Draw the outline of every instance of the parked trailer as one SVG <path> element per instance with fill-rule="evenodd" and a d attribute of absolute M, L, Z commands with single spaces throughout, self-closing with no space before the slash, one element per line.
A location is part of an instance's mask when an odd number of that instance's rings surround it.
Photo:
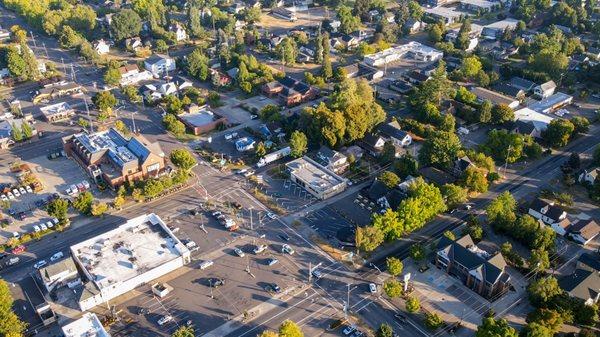
<path fill-rule="evenodd" d="M 258 167 L 262 167 L 270 163 L 287 156 L 291 154 L 291 149 L 288 145 L 288 147 L 283 148 L 274 152 L 270 153 L 266 155 L 258 161 L 257 166 Z"/>

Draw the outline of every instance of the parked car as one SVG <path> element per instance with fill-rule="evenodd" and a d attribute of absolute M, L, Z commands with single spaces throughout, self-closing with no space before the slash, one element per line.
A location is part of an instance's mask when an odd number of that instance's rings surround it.
<path fill-rule="evenodd" d="M 161 317 L 157 322 L 159 326 L 161 326 L 173 320 L 173 317 L 169 315 L 164 315 L 166 316 Z"/>
<path fill-rule="evenodd" d="M 47 228 L 52 228 L 54 225 L 52 221 L 47 221 L 46 224 Z"/>
<path fill-rule="evenodd" d="M 280 234 L 279 237 L 286 241 L 290 241 L 290 237 L 286 234 Z"/>
<path fill-rule="evenodd" d="M 217 288 L 221 286 L 225 285 L 225 280 L 221 278 L 209 278 L 208 282 L 210 287 Z"/>
<path fill-rule="evenodd" d="M 27 194 L 27 190 L 26 192 L 25 188 L 21 187 L 19 187 L 19 191 L 22 195 Z"/>
<path fill-rule="evenodd" d="M 32 188 L 28 185 L 26 186 L 25 187 L 26 191 L 29 193 L 33 193 L 33 192 Z"/>
<path fill-rule="evenodd" d="M 258 246 L 253 250 L 254 254 L 259 254 L 263 252 L 267 249 L 267 245 L 263 244 L 259 246 Z"/>
<path fill-rule="evenodd" d="M 285 244 L 282 247 L 282 253 L 286 253 L 290 255 L 293 255 L 295 252 L 289 245 Z"/>
<path fill-rule="evenodd" d="M 85 189 L 89 189 L 90 187 L 90 185 L 88 181 L 86 180 L 84 180 L 80 183 L 82 183 L 85 188 Z"/>
<path fill-rule="evenodd" d="M 234 250 L 235 254 L 239 256 L 240 257 L 244 257 L 245 255 L 245 253 L 239 248 L 235 248 Z"/>
<path fill-rule="evenodd" d="M 60 251 L 51 256 L 50 261 L 52 261 L 52 262 L 57 260 L 63 257 L 64 256 L 63 252 Z"/>
<path fill-rule="evenodd" d="M 16 197 L 20 197 L 20 193 L 19 192 L 16 188 L 12 190 L 12 194 Z"/>
<path fill-rule="evenodd" d="M 274 258 L 269 258 L 267 261 L 267 265 L 270 266 L 272 266 L 278 263 L 278 259 Z"/>
<path fill-rule="evenodd" d="M 316 279 L 320 279 L 323 276 L 321 272 L 316 268 L 314 268 L 311 273 Z"/>
<path fill-rule="evenodd" d="M 357 328 L 355 325 L 351 325 L 349 326 L 348 326 L 343 330 L 343 334 L 347 336 L 354 332 Z"/>
<path fill-rule="evenodd" d="M 48 264 L 47 263 L 45 260 L 39 260 L 39 261 L 35 263 L 33 267 L 36 269 L 39 269 Z"/>
<path fill-rule="evenodd" d="M 370 283 L 369 286 L 369 291 L 374 294 L 377 293 L 377 288 L 376 284 L 372 283 Z"/>
<path fill-rule="evenodd" d="M 20 260 L 20 258 L 18 257 L 13 257 L 9 259 L 6 263 L 7 266 L 11 266 L 17 264 Z"/>
<path fill-rule="evenodd" d="M 18 239 L 20 238 L 20 233 L 16 232 L 13 232 L 13 238 Z"/>
<path fill-rule="evenodd" d="M 214 263 L 214 262 L 210 260 L 205 260 L 207 261 L 203 261 L 200 265 L 201 266 L 199 266 L 201 270 L 203 270 L 213 265 Z"/>
<path fill-rule="evenodd" d="M 269 212 L 265 215 L 271 219 L 277 219 L 277 215 L 271 212 Z"/>
<path fill-rule="evenodd" d="M 0 195 L 0 200 L 4 201 L 8 201 L 9 200 L 7 196 L 5 194 L 1 194 L 3 195 Z"/>
<path fill-rule="evenodd" d="M 42 223 L 41 225 L 40 223 L 40 229 L 43 231 L 47 230 L 49 228 L 45 225 L 47 224 Z"/>
<path fill-rule="evenodd" d="M 264 286 L 265 291 L 270 292 L 278 293 L 281 292 L 281 289 L 277 284 L 273 283 L 269 283 Z"/>
<path fill-rule="evenodd" d="M 33 226 L 34 232 L 40 232 L 41 230 L 41 228 L 37 225 L 35 225 Z"/>
<path fill-rule="evenodd" d="M 15 197 L 12 193 L 12 191 L 11 193 L 10 191 L 6 193 L 7 196 L 9 200 L 11 200 L 15 199 Z"/>
<path fill-rule="evenodd" d="M 255 174 L 255 171 L 253 170 L 249 170 L 242 175 L 245 177 L 249 177 Z"/>
<path fill-rule="evenodd" d="M 24 245 L 20 245 L 18 246 L 14 248 L 13 247 L 12 253 L 15 254 L 20 254 L 26 251 L 26 247 Z"/>

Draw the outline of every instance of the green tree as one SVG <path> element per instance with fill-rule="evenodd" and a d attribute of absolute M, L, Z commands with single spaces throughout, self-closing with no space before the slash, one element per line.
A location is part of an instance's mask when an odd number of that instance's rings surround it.
<path fill-rule="evenodd" d="M 377 227 L 373 226 L 366 226 L 364 227 L 357 227 L 355 235 L 355 243 L 357 248 L 361 251 L 366 252 L 370 252 L 374 250 L 382 244 L 386 235 Z"/>
<path fill-rule="evenodd" d="M 185 134 L 185 125 L 180 121 L 172 114 L 166 114 L 162 121 L 165 126 L 167 130 L 178 136 Z"/>
<path fill-rule="evenodd" d="M 513 121 L 515 117 L 514 114 L 513 110 L 508 105 L 502 104 L 498 104 L 493 107 L 491 113 L 491 122 L 495 124 L 504 124 L 502 123 Z"/>
<path fill-rule="evenodd" d="M 492 317 L 486 317 L 482 319 L 482 324 L 478 328 L 476 332 L 475 337 L 517 337 L 518 335 L 517 331 L 513 328 L 509 326 L 507 321 L 504 319 L 497 319 L 497 320 Z"/>
<path fill-rule="evenodd" d="M 292 37 L 286 37 L 277 45 L 276 50 L 278 55 L 283 64 L 287 65 L 291 65 L 295 63 L 298 53 L 297 45 L 295 41 Z"/>
<path fill-rule="evenodd" d="M 469 191 L 483 193 L 487 192 L 489 184 L 487 179 L 483 170 L 473 167 L 469 167 L 463 172 L 462 183 Z"/>
<path fill-rule="evenodd" d="M 75 30 L 79 32 L 84 33 L 84 35 L 89 36 L 96 26 L 96 18 L 97 18 L 95 10 L 91 7 L 87 5 L 76 5 L 75 7 L 71 8 L 70 15 L 65 22 Z"/>
<path fill-rule="evenodd" d="M 378 182 L 379 181 L 389 188 L 394 188 L 400 183 L 400 179 L 394 172 L 388 171 L 383 171 L 377 178 Z"/>
<path fill-rule="evenodd" d="M 544 306 L 552 301 L 556 297 L 562 294 L 564 292 L 560 287 L 556 278 L 552 276 L 548 276 L 535 280 L 531 282 L 527 289 L 529 297 L 529 299 L 534 306 Z"/>
<path fill-rule="evenodd" d="M 320 64 L 322 64 L 324 56 L 324 48 L 323 44 L 325 41 L 320 29 L 319 28 L 318 34 L 315 41 L 315 63 Z"/>
<path fill-rule="evenodd" d="M 376 337 L 393 337 L 394 333 L 392 327 L 388 324 L 384 323 L 380 325 L 376 333 Z"/>
<path fill-rule="evenodd" d="M 22 124 L 21 125 L 21 129 L 24 139 L 30 139 L 33 135 L 33 131 L 31 127 L 27 121 L 23 120 Z"/>
<path fill-rule="evenodd" d="M 59 38 L 59 42 L 61 47 L 69 49 L 75 48 L 81 44 L 83 38 L 74 30 L 70 26 L 66 25 L 62 28 Z"/>
<path fill-rule="evenodd" d="M 208 79 L 209 75 L 209 69 L 208 62 L 209 64 L 209 59 L 203 52 L 201 48 L 197 48 L 189 54 L 187 58 L 186 68 L 189 74 L 194 77 L 200 80 L 204 81 Z"/>
<path fill-rule="evenodd" d="M 91 210 L 90 211 L 91 215 L 96 216 L 101 216 L 108 211 L 108 204 L 107 204 L 103 202 L 99 202 L 101 203 L 96 203 L 91 206 Z"/>
<path fill-rule="evenodd" d="M 566 69 L 568 65 L 569 61 L 568 57 L 562 52 L 556 52 L 546 49 L 542 49 L 539 53 L 534 54 L 529 57 L 529 63 L 532 69 L 536 71 L 543 72 L 547 74 L 553 78 L 558 79 L 561 75 Z"/>
<path fill-rule="evenodd" d="M 552 337 L 554 336 L 554 332 L 549 328 L 548 327 L 536 322 L 532 322 L 532 323 L 527 324 L 524 329 L 522 335 L 525 337 Z"/>
<path fill-rule="evenodd" d="M 125 95 L 130 102 L 135 104 L 140 103 L 142 102 L 142 98 L 140 94 L 139 96 L 138 90 L 133 85 L 128 85 L 121 88 L 122 93 Z"/>
<path fill-rule="evenodd" d="M 11 124 L 11 133 L 12 137 L 15 142 L 19 142 L 23 140 L 23 133 L 21 129 L 17 127 L 14 121 Z"/>
<path fill-rule="evenodd" d="M 412 244 L 410 248 L 410 255 L 413 260 L 418 261 L 424 260 L 426 256 L 426 252 L 424 248 L 421 244 Z"/>
<path fill-rule="evenodd" d="M 540 272 L 544 271 L 550 267 L 550 263 L 548 253 L 546 250 L 540 249 L 533 249 L 531 253 L 530 257 L 528 261 L 529 267 L 532 271 Z"/>
<path fill-rule="evenodd" d="M 469 19 L 465 19 L 467 20 L 464 20 L 459 30 L 458 35 L 455 42 L 455 46 L 457 49 L 466 50 L 469 45 L 470 39 L 469 34 L 470 36 L 471 28 L 471 23 Z"/>
<path fill-rule="evenodd" d="M 260 8 L 256 7 L 251 7 L 245 9 L 242 14 L 243 19 L 249 24 L 252 24 L 259 23 L 261 19 L 261 12 Z"/>
<path fill-rule="evenodd" d="M 86 191 L 77 196 L 73 202 L 73 207 L 81 213 L 85 215 L 87 215 L 91 214 L 92 207 L 93 201 L 93 196 L 90 191 Z"/>
<path fill-rule="evenodd" d="M 575 127 L 571 121 L 564 119 L 553 119 L 549 124 L 546 129 L 542 133 L 542 138 L 549 146 L 554 147 L 561 147 L 566 145 L 570 139 L 575 129 Z"/>
<path fill-rule="evenodd" d="M 479 122 L 484 123 L 490 123 L 492 120 L 492 111 L 493 107 L 492 103 L 488 100 L 484 100 L 480 107 L 479 108 Z"/>
<path fill-rule="evenodd" d="M 190 326 L 181 326 L 170 336 L 173 337 L 193 337 L 197 336 L 195 334 L 194 328 Z"/>
<path fill-rule="evenodd" d="M 93 102 L 98 109 L 102 112 L 108 113 L 110 114 L 117 103 L 117 100 L 113 94 L 109 91 L 101 91 L 96 94 L 92 99 Z"/>
<path fill-rule="evenodd" d="M 156 179 L 150 179 L 144 182 L 142 193 L 146 197 L 152 198 L 160 194 L 164 189 L 164 185 L 160 180 Z"/>
<path fill-rule="evenodd" d="M 449 208 L 455 208 L 459 205 L 467 201 L 468 195 L 468 191 L 464 188 L 460 186 L 453 184 L 446 184 L 442 186 L 441 191 L 445 201 Z"/>
<path fill-rule="evenodd" d="M 461 147 L 460 141 L 457 135 L 453 133 L 446 132 L 440 131 L 442 132 L 436 132 L 426 139 L 419 154 L 420 161 L 425 165 L 432 165 L 444 168 L 447 168 L 455 159 Z"/>
<path fill-rule="evenodd" d="M 401 274 L 403 270 L 403 264 L 401 260 L 395 257 L 389 257 L 387 258 L 386 259 L 386 267 L 389 274 L 393 276 L 397 276 Z"/>
<path fill-rule="evenodd" d="M 332 63 L 331 62 L 330 56 L 331 55 L 327 54 L 323 56 L 323 60 L 321 72 L 322 75 L 326 80 L 331 78 L 333 75 Z"/>
<path fill-rule="evenodd" d="M 191 170 L 197 163 L 195 158 L 190 151 L 184 148 L 180 148 L 172 151 L 170 155 L 170 159 L 173 164 L 178 168 L 182 170 L 187 171 Z"/>
<path fill-rule="evenodd" d="M 116 209 L 120 210 L 123 206 L 124 205 L 126 200 L 125 200 L 124 196 L 120 195 L 116 195 L 113 201 L 113 207 Z"/>
<path fill-rule="evenodd" d="M 291 156 L 295 158 L 299 158 L 305 154 L 307 150 L 308 142 L 306 135 L 302 131 L 295 130 L 290 137 L 290 142 Z"/>
<path fill-rule="evenodd" d="M 256 147 L 255 153 L 258 158 L 260 158 L 264 157 L 267 153 L 266 147 L 265 146 L 263 142 L 259 142 Z"/>
<path fill-rule="evenodd" d="M 411 296 L 406 301 L 406 310 L 410 313 L 415 313 L 419 311 L 420 309 L 420 302 L 418 298 Z"/>
<path fill-rule="evenodd" d="M 352 10 L 349 6 L 342 5 L 337 8 L 337 15 L 341 23 L 339 28 L 340 32 L 345 34 L 349 34 L 359 29 L 360 27 L 360 18 L 352 14 Z"/>
<path fill-rule="evenodd" d="M 541 324 L 547 327 L 555 333 L 561 327 L 563 323 L 563 319 L 561 313 L 555 310 L 542 308 L 539 308 L 534 311 L 528 314 L 527 318 L 527 322 L 531 323 L 534 322 Z"/>
<path fill-rule="evenodd" d="M 16 78 L 20 78 L 25 79 L 26 77 L 27 65 L 25 61 L 19 52 L 15 47 L 9 47 L 5 57 L 6 59 L 6 66 L 12 76 Z"/>
<path fill-rule="evenodd" d="M 267 330 L 265 331 L 264 331 L 257 337 L 279 337 L 278 333 L 273 331 Z"/>
<path fill-rule="evenodd" d="M 487 141 L 482 147 L 486 154 L 490 155 L 497 160 L 503 162 L 513 163 L 517 161 L 522 157 L 524 145 L 525 143 L 522 135 L 515 133 L 511 133 L 506 130 L 496 130 L 498 129 L 489 131 Z"/>
<path fill-rule="evenodd" d="M 487 217 L 490 222 L 494 225 L 499 225 L 500 223 L 503 227 L 507 227 L 503 224 L 509 223 L 513 223 L 516 219 L 516 201 L 509 191 L 505 191 L 490 203 L 486 209 Z"/>
<path fill-rule="evenodd" d="M 443 233 L 443 236 L 453 241 L 457 240 L 456 239 L 456 238 L 455 234 L 451 231 L 448 230 Z"/>
<path fill-rule="evenodd" d="M 385 235 L 388 240 L 391 240 L 399 238 L 406 233 L 405 223 L 400 219 L 398 213 L 388 208 L 383 214 L 375 213 L 373 215 L 373 226 L 381 230 Z"/>
<path fill-rule="evenodd" d="M 383 287 L 385 293 L 388 297 L 393 299 L 394 298 L 401 296 L 403 292 L 403 288 L 401 283 L 397 280 L 393 278 L 390 278 L 384 282 Z"/>
<path fill-rule="evenodd" d="M 444 322 L 443 321 L 441 317 L 436 313 L 427 313 L 425 317 L 425 324 L 429 329 L 433 330 L 437 329 L 442 326 Z"/>
<path fill-rule="evenodd" d="M 574 132 L 575 134 L 579 134 L 586 133 L 589 129 L 590 124 L 589 120 L 585 117 L 581 116 L 575 116 L 570 120 L 574 127 Z"/>
<path fill-rule="evenodd" d="M 121 79 L 121 73 L 118 68 L 118 66 L 109 66 L 106 71 L 103 77 L 105 83 L 110 86 L 116 86 L 120 83 Z"/>
<path fill-rule="evenodd" d="M 286 320 L 280 325 L 279 330 L 279 337 L 304 337 L 304 335 L 299 326 L 294 322 L 290 320 Z"/>
<path fill-rule="evenodd" d="M 600 145 L 597 145 L 594 150 L 592 156 L 594 166 L 595 165 L 600 165 Z"/>
<path fill-rule="evenodd" d="M 134 11 L 130 9 L 122 9 L 113 15 L 110 26 L 110 30 L 114 39 L 118 41 L 137 36 L 139 35 L 142 28 L 142 21 L 139 15 Z"/>
<path fill-rule="evenodd" d="M 46 209 L 48 215 L 57 218 L 62 224 L 66 219 L 67 221 L 68 204 L 67 200 L 59 198 L 53 200 L 47 204 Z"/>
<path fill-rule="evenodd" d="M 13 312 L 14 301 L 8 283 L 4 280 L 0 279 L 0 335 L 8 337 L 23 337 L 27 326 L 25 322 L 21 321 L 19 317 Z"/>
<path fill-rule="evenodd" d="M 443 33 L 443 29 L 437 24 L 432 24 L 434 25 L 430 25 L 430 27 L 428 31 L 428 36 L 430 41 L 434 43 L 436 43 L 442 41 Z"/>
<path fill-rule="evenodd" d="M 462 64 L 459 70 L 464 78 L 471 79 L 475 77 L 483 68 L 482 64 L 477 56 L 468 56 L 463 59 Z"/>

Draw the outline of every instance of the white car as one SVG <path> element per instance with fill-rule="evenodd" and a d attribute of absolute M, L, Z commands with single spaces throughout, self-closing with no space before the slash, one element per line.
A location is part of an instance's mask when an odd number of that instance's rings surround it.
<path fill-rule="evenodd" d="M 89 189 L 90 187 L 90 185 L 88 181 L 86 180 L 84 180 L 80 183 L 82 183 L 85 188 L 85 189 Z"/>
<path fill-rule="evenodd" d="M 35 225 L 33 226 L 34 232 L 39 232 L 41 230 L 39 226 L 37 225 Z"/>
<path fill-rule="evenodd" d="M 63 252 L 59 252 L 61 251 L 58 252 L 51 256 L 50 261 L 55 261 L 63 257 L 64 256 Z"/>
<path fill-rule="evenodd" d="M 253 250 L 254 254 L 259 254 L 263 252 L 267 249 L 267 245 L 263 244 L 259 246 L 258 246 Z"/>
<path fill-rule="evenodd" d="M 214 262 L 210 260 L 209 260 L 202 262 L 199 267 L 202 270 L 206 269 L 207 268 L 208 268 L 214 264 Z"/>
<path fill-rule="evenodd" d="M 16 188 L 12 190 L 13 195 L 16 197 L 20 197 L 20 193 L 19 192 Z"/>
<path fill-rule="evenodd" d="M 350 325 L 352 326 L 348 326 L 343 330 L 343 334 L 345 335 L 349 335 L 354 332 L 357 328 L 355 325 Z"/>
<path fill-rule="evenodd" d="M 165 315 L 167 316 L 164 316 L 157 321 L 158 325 L 161 326 L 173 320 L 173 317 L 169 315 Z"/>
<path fill-rule="evenodd" d="M 33 190 L 32 189 L 28 184 L 25 188 L 28 193 L 33 193 Z"/>
<path fill-rule="evenodd" d="M 52 221 L 56 226 L 59 222 L 60 221 L 56 218 L 52 218 Z"/>
<path fill-rule="evenodd" d="M 13 192 L 8 191 L 10 192 L 7 192 L 7 196 L 9 200 L 11 200 L 15 199 L 15 196 L 11 193 Z"/>
<path fill-rule="evenodd" d="M 376 284 L 372 283 L 371 284 L 370 282 L 369 287 L 370 292 L 374 294 L 377 293 L 377 288 Z"/>
<path fill-rule="evenodd" d="M 44 231 L 48 229 L 49 228 L 45 225 L 47 224 L 41 223 L 40 226 L 41 230 Z"/>
<path fill-rule="evenodd" d="M 290 255 L 293 255 L 295 252 L 289 245 L 285 244 L 282 247 L 282 253 L 286 253 Z"/>
<path fill-rule="evenodd" d="M 20 234 L 17 232 L 13 232 L 13 236 L 14 238 L 19 239 L 20 238 Z"/>
<path fill-rule="evenodd" d="M 316 268 L 314 268 L 311 273 L 316 279 L 320 279 L 322 277 L 322 273 Z"/>
<path fill-rule="evenodd" d="M 25 188 L 21 187 L 19 187 L 19 191 L 22 195 L 27 194 L 27 190 L 26 192 Z"/>
<path fill-rule="evenodd" d="M 8 197 L 6 195 L 2 194 L 1 196 L 0 194 L 0 199 L 3 201 L 8 201 Z"/>
<path fill-rule="evenodd" d="M 47 228 L 52 228 L 54 225 L 52 221 L 47 221 L 46 224 Z"/>
<path fill-rule="evenodd" d="M 245 255 L 243 251 L 239 248 L 235 248 L 234 250 L 235 254 L 239 256 L 240 257 L 244 257 Z"/>
<path fill-rule="evenodd" d="M 277 215 L 271 212 L 269 212 L 265 215 L 271 219 L 277 219 Z"/>
<path fill-rule="evenodd" d="M 44 260 L 39 260 L 41 261 L 36 262 L 33 267 L 36 269 L 39 269 L 46 265 L 48 263 Z"/>

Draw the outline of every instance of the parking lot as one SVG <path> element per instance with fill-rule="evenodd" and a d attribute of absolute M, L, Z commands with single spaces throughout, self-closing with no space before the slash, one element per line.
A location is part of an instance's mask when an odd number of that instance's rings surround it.
<path fill-rule="evenodd" d="M 12 224 L 5 227 L 0 233 L 2 242 L 13 236 L 14 231 L 21 234 L 32 232 L 36 225 L 40 226 L 50 220 L 44 208 L 45 203 L 52 197 L 57 194 L 63 197 L 67 197 L 66 190 L 73 185 L 92 192 L 96 200 L 107 202 L 112 199 L 110 192 L 101 192 L 92 184 L 90 179 L 73 160 L 62 157 L 50 160 L 45 156 L 40 156 L 20 162 L 28 167 L 42 185 L 43 189 L 37 192 L 33 191 L 19 194 L 18 196 L 14 194 L 15 198 L 9 200 L 9 206 L 6 211 Z M 9 165 L 2 165 L 0 169 L 0 180 L 14 187 L 20 185 L 17 177 L 25 172 L 11 172 Z M 84 180 L 89 188 L 84 187 Z M 16 157 L 13 161 L 19 161 Z M 22 212 L 23 216 L 18 215 Z"/>
<path fill-rule="evenodd" d="M 259 229 L 252 231 L 242 229 L 235 233 L 228 232 L 209 214 L 204 213 L 194 216 L 182 216 L 175 219 L 169 225 L 179 227 L 175 234 L 182 238 L 190 238 L 196 242 L 199 249 L 192 254 L 193 262 L 179 270 L 156 281 L 165 282 L 174 288 L 166 297 L 160 299 L 153 295 L 149 286 L 141 287 L 136 291 L 138 295 L 116 306 L 125 315 L 132 318 L 129 324 L 116 326 L 114 330 L 122 330 L 116 336 L 145 336 L 147 332 L 158 327 L 157 322 L 162 316 L 171 315 L 174 319 L 159 329 L 164 336 L 168 336 L 181 325 L 190 323 L 205 332 L 216 328 L 234 317 L 245 314 L 250 316 L 259 314 L 255 307 L 267 300 L 276 300 L 301 286 L 304 276 L 295 257 L 281 251 L 283 244 L 288 242 L 283 238 L 289 238 L 282 229 L 266 231 Z M 205 260 L 212 260 L 215 264 L 203 270 L 199 267 Z M 276 283 L 280 287 L 279 291 L 267 291 L 268 284 Z M 254 254 L 254 249 L 263 244 L 267 246 L 264 252 Z M 217 287 L 210 287 L 217 280 L 223 280 L 224 284 Z M 234 251 L 237 247 L 245 254 L 242 258 Z M 269 259 L 278 259 L 275 264 L 269 266 Z M 288 243 L 293 247 L 293 240 Z M 199 227 L 203 225 L 206 232 Z"/>

